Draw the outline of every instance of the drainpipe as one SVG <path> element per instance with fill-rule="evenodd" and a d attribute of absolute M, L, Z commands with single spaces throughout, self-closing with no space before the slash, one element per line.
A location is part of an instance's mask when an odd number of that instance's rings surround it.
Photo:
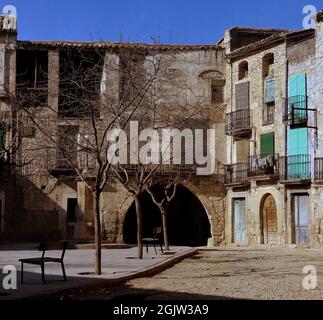
<path fill-rule="evenodd" d="M 287 189 L 285 185 L 284 188 L 284 203 L 285 231 L 285 244 L 289 243 L 288 242 L 288 221 L 287 216 L 288 202 Z M 288 125 L 285 125 L 285 150 L 284 169 L 286 177 L 287 179 L 287 164 L 288 144 Z M 289 61 L 287 57 L 286 61 L 286 65 L 285 69 L 286 73 L 285 78 L 285 96 L 287 100 L 289 95 L 289 93 L 288 95 L 289 83 Z M 286 52 L 286 57 L 287 55 L 287 50 Z"/>
<path fill-rule="evenodd" d="M 233 69 L 231 61 L 230 63 L 231 80 L 231 114 L 233 111 Z M 230 154 L 231 159 L 230 159 L 231 161 L 231 165 L 233 161 L 233 145 L 234 141 L 232 137 L 231 138 L 231 156 Z"/>

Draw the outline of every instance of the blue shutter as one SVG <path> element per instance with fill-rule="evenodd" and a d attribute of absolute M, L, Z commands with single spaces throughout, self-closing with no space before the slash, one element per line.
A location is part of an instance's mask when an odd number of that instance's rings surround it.
<path fill-rule="evenodd" d="M 275 79 L 265 80 L 265 103 L 275 102 Z"/>

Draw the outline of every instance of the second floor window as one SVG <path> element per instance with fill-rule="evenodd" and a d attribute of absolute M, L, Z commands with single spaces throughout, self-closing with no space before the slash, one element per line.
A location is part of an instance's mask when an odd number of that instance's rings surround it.
<path fill-rule="evenodd" d="M 101 84 L 103 76 L 104 54 L 101 52 L 89 52 L 85 50 L 68 50 L 60 53 L 59 92 L 59 112 L 60 116 L 73 118 L 98 117 L 100 109 L 100 96 Z"/>
<path fill-rule="evenodd" d="M 77 126 L 61 125 L 63 126 L 58 126 L 58 133 L 57 156 L 57 168 L 72 168 L 77 166 L 77 143 L 78 139 L 79 127 Z"/>
<path fill-rule="evenodd" d="M 47 105 L 48 97 L 48 51 L 21 50 L 17 50 L 17 74 L 16 78 L 17 86 L 17 96 L 21 104 L 23 104 L 23 107 L 38 107 Z"/>
<path fill-rule="evenodd" d="M 220 80 L 212 80 L 211 83 L 211 103 L 223 103 L 224 101 L 224 81 Z"/>

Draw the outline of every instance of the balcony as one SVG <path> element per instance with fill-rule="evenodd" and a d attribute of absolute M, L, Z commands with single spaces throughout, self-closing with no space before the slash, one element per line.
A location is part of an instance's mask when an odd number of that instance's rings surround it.
<path fill-rule="evenodd" d="M 246 163 L 238 163 L 234 164 L 225 166 L 225 185 L 243 185 L 248 183 L 248 164 Z"/>
<path fill-rule="evenodd" d="M 283 113 L 283 122 L 288 123 L 290 124 L 291 128 L 297 128 L 306 127 L 308 123 L 308 101 L 307 96 L 297 95 L 299 96 L 294 96 L 284 100 Z"/>
<path fill-rule="evenodd" d="M 47 158 L 48 159 L 47 164 L 49 173 L 55 177 L 76 177 L 78 169 L 84 176 L 92 176 L 95 171 L 96 166 L 96 162 L 94 157 L 90 153 L 81 151 L 77 151 L 75 157 L 71 157 L 67 160 L 60 156 L 58 150 L 55 158 L 55 150 L 48 153 Z M 49 157 L 51 153 L 54 157 Z"/>
<path fill-rule="evenodd" d="M 279 180 L 287 182 L 293 182 L 297 181 L 302 182 L 306 181 L 311 180 L 311 160 L 310 155 L 306 154 L 300 155 L 293 155 L 280 157 L 279 162 Z"/>
<path fill-rule="evenodd" d="M 225 119 L 225 133 L 228 135 L 240 138 L 250 138 L 252 131 L 251 111 L 248 109 L 243 109 L 228 113 L 227 112 Z"/>
<path fill-rule="evenodd" d="M 323 158 L 315 158 L 314 163 L 314 180 L 319 181 L 323 181 Z"/>
<path fill-rule="evenodd" d="M 250 156 L 249 159 L 248 177 L 257 178 L 261 179 L 264 178 L 266 179 L 271 178 L 278 178 L 279 174 L 279 155 L 277 154 L 272 154 L 268 155 L 260 155 Z"/>

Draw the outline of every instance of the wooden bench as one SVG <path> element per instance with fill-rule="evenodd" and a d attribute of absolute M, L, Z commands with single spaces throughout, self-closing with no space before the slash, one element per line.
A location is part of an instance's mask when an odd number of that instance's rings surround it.
<path fill-rule="evenodd" d="M 163 254 L 162 238 L 161 240 L 162 231 L 162 227 L 158 227 L 153 229 L 153 237 L 151 238 L 143 238 L 142 241 L 143 245 L 146 245 L 146 252 L 148 253 L 150 243 L 154 245 L 155 253 L 157 254 L 156 244 L 159 244 L 162 252 Z"/>
<path fill-rule="evenodd" d="M 45 276 L 45 264 L 48 263 L 60 263 L 62 268 L 63 276 L 65 282 L 67 279 L 65 271 L 64 260 L 65 252 L 67 248 L 68 242 L 66 241 L 60 241 L 58 242 L 52 242 L 40 243 L 39 247 L 39 251 L 42 251 L 42 256 L 38 258 L 34 258 L 22 259 L 18 260 L 21 262 L 21 282 L 23 285 L 24 279 L 24 264 L 26 264 L 39 265 L 41 268 L 41 272 L 42 280 L 44 284 L 46 283 Z M 61 256 L 59 257 L 46 257 L 45 255 L 46 251 L 50 251 L 48 250 L 61 250 Z"/>

